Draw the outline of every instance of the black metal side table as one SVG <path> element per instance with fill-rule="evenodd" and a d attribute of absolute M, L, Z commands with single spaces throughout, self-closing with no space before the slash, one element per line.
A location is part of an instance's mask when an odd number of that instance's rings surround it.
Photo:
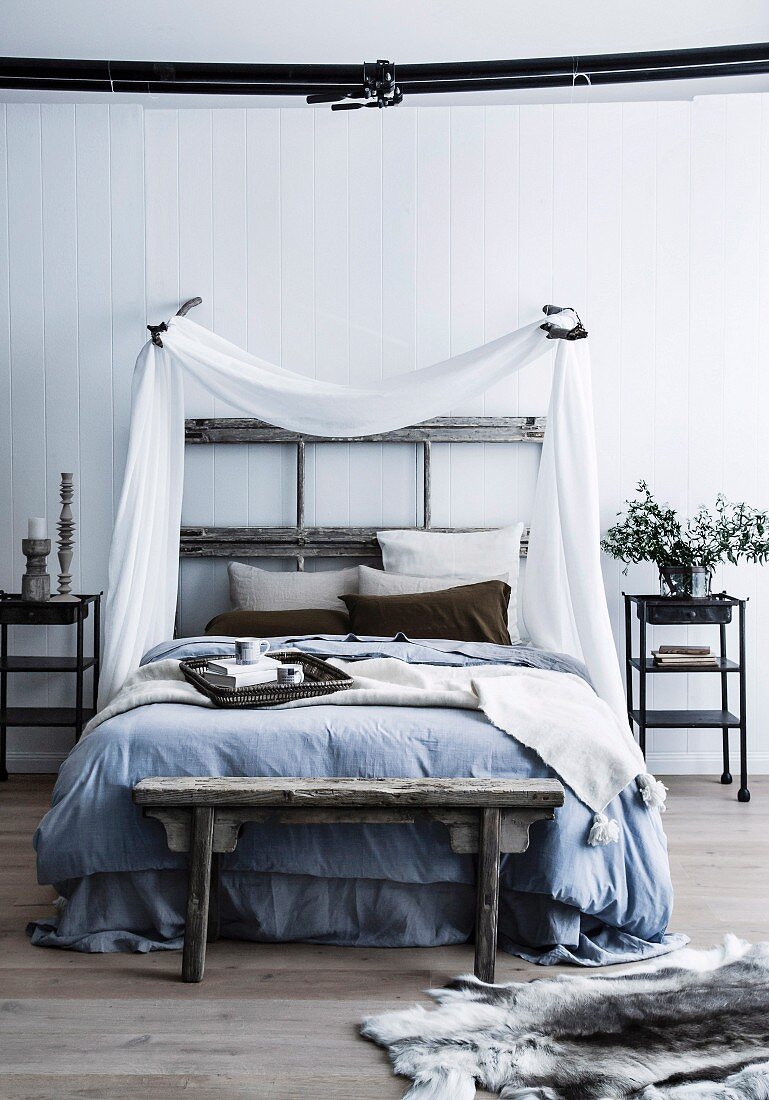
<path fill-rule="evenodd" d="M 740 786 L 737 797 L 740 802 L 750 802 L 747 769 L 746 711 L 746 664 L 745 609 L 747 601 L 721 594 L 706 598 L 687 599 L 624 593 L 627 709 L 631 728 L 638 727 L 640 748 L 645 755 L 646 730 L 650 728 L 713 728 L 722 730 L 723 750 L 723 770 L 721 783 L 732 784 L 729 760 L 729 729 L 734 728 L 740 731 Z M 713 666 L 678 664 L 674 667 L 658 665 L 647 652 L 647 625 L 717 625 L 719 629 L 719 654 Z M 673 673 L 718 673 L 721 681 L 721 710 L 649 710 L 646 703 L 647 675 Z M 739 659 L 737 663 L 727 658 L 726 627 L 731 621 L 735 607 L 739 613 Z M 729 711 L 729 675 L 739 676 L 739 717 Z M 632 652 L 631 607 L 636 604 L 639 626 L 639 657 L 634 657 Z M 633 685 L 633 670 L 638 674 L 638 707 L 634 708 Z"/>
<path fill-rule="evenodd" d="M 9 727 L 61 726 L 75 728 L 76 741 L 81 736 L 84 726 L 96 711 L 100 664 L 100 618 L 101 594 L 78 595 L 73 602 L 50 601 L 37 603 L 25 601 L 17 594 L 0 592 L 0 781 L 7 781 L 6 753 L 7 731 Z M 67 672 L 75 674 L 75 707 L 7 707 L 8 674 L 29 673 Z M 8 655 L 8 628 L 12 626 L 76 625 L 76 657 Z M 84 625 L 92 604 L 93 651 L 91 656 L 84 655 Z M 89 668 L 93 669 L 92 690 L 92 707 L 84 707 L 84 673 Z"/>

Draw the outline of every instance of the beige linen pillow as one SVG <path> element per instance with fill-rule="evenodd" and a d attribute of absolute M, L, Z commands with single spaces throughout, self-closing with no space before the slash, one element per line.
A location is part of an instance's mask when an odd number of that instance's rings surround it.
<path fill-rule="evenodd" d="M 277 611 L 313 608 L 346 612 L 345 604 L 338 598 L 344 593 L 358 593 L 358 572 L 357 567 L 308 573 L 302 572 L 278 572 L 266 570 L 236 562 L 229 562 L 228 569 L 231 602 L 234 610 Z"/>

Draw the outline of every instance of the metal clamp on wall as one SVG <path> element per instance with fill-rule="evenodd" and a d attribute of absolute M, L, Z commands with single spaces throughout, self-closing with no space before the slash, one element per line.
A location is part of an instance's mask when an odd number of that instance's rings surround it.
<path fill-rule="evenodd" d="M 546 322 L 539 327 L 547 333 L 547 339 L 561 339 L 574 341 L 587 338 L 588 334 L 575 310 L 571 307 L 560 307 L 553 305 L 545 305 L 542 312 L 548 316 L 560 313 L 567 309 L 571 311 L 577 319 L 577 325 L 572 328 L 566 328 L 557 325 L 552 322 Z"/>

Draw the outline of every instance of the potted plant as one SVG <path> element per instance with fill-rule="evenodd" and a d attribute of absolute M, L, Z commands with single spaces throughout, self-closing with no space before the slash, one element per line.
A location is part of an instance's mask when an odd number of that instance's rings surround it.
<path fill-rule="evenodd" d="M 729 502 L 722 494 L 717 495 L 714 512 L 702 505 L 693 517 L 682 520 L 674 509 L 657 501 L 645 481 L 639 481 L 637 488 L 638 498 L 628 501 L 624 518 L 610 528 L 601 542 L 602 549 L 611 556 L 627 564 L 651 560 L 658 565 L 662 595 L 674 597 L 706 597 L 710 595 L 712 572 L 716 564 L 725 560 L 735 564 L 740 560 L 763 563 L 769 560 L 769 514 L 742 503 Z"/>

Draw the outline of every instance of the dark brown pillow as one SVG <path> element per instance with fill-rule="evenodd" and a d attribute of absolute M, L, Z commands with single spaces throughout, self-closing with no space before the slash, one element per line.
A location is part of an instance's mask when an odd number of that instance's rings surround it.
<path fill-rule="evenodd" d="M 507 624 L 507 615 L 511 589 L 509 585 L 496 579 L 439 591 L 385 596 L 345 595 L 341 597 L 349 610 L 353 633 L 391 637 L 400 631 L 412 638 L 440 638 L 464 641 L 478 641 L 511 645 Z"/>
<path fill-rule="evenodd" d="M 272 637 L 329 634 L 347 635 L 351 630 L 350 618 L 345 612 L 323 608 L 273 611 L 238 610 L 222 613 L 210 621 L 205 628 L 205 633 L 238 637 Z"/>

